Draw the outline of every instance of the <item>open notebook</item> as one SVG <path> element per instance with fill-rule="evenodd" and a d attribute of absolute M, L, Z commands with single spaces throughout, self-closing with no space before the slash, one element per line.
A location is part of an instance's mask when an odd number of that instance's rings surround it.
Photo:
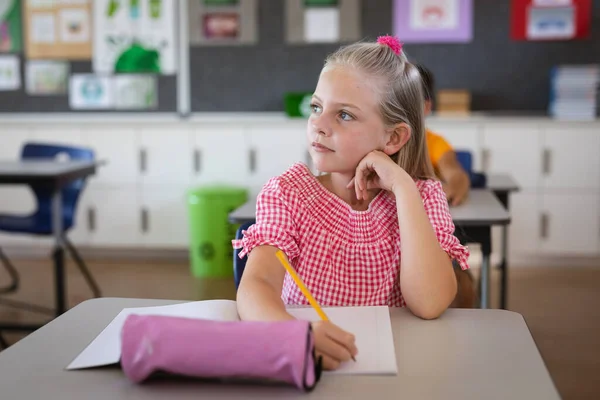
<path fill-rule="evenodd" d="M 356 362 L 351 361 L 341 366 L 338 370 L 329 372 L 333 374 L 397 374 L 397 368 L 390 317 L 388 307 L 341 307 L 323 308 L 331 321 L 342 328 L 354 334 L 359 353 L 356 358 Z M 72 370 L 117 364 L 120 359 L 120 332 L 126 318 L 129 314 L 172 316 L 192 318 L 231 321 L 239 320 L 235 301 L 227 300 L 207 300 L 164 306 L 132 308 L 123 309 L 97 337 L 67 366 L 67 370 Z M 317 313 L 311 308 L 288 308 L 289 312 L 297 318 L 315 321 L 319 320 Z"/>

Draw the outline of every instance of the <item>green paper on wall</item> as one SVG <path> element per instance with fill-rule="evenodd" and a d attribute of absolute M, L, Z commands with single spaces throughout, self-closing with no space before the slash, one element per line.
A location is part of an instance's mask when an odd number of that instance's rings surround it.
<path fill-rule="evenodd" d="M 337 6 L 338 4 L 338 0 L 304 0 L 304 5 L 307 7 L 328 7 Z"/>
<path fill-rule="evenodd" d="M 224 6 L 237 5 L 239 1 L 237 0 L 204 0 L 204 5 L 209 6 Z"/>
<path fill-rule="evenodd" d="M 20 52 L 22 49 L 22 25 L 20 1 L 18 0 L 0 0 L 0 53 L 5 52 Z"/>

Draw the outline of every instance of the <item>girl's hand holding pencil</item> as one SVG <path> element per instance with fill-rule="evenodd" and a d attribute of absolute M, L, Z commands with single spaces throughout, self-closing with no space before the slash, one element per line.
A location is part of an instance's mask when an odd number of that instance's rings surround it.
<path fill-rule="evenodd" d="M 322 357 L 323 364 L 323 368 L 329 370 L 333 370 L 338 368 L 342 362 L 346 362 L 350 360 L 354 360 L 357 353 L 354 335 L 343 330 L 331 322 L 318 303 L 306 287 L 294 269 L 288 262 L 283 252 L 279 250 L 276 255 L 280 262 L 285 268 L 321 319 L 321 321 L 312 322 L 313 335 L 315 340 L 315 345 L 317 357 Z"/>

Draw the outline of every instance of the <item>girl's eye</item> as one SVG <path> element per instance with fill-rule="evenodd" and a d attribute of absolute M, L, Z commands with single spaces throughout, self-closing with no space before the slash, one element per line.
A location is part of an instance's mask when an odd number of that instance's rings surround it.
<path fill-rule="evenodd" d="M 341 119 L 345 121 L 350 121 L 354 118 L 349 114 L 347 113 L 342 111 L 340 114 Z"/>
<path fill-rule="evenodd" d="M 321 107 L 315 104 L 311 104 L 310 107 L 313 113 L 320 113 L 321 111 Z"/>

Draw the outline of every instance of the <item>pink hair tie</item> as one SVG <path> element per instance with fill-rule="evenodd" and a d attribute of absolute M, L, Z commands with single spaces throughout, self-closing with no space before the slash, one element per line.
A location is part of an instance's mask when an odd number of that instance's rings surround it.
<path fill-rule="evenodd" d="M 377 43 L 386 45 L 392 49 L 396 55 L 399 55 L 402 49 L 403 44 L 396 37 L 387 35 L 385 36 L 379 36 L 377 39 Z"/>

